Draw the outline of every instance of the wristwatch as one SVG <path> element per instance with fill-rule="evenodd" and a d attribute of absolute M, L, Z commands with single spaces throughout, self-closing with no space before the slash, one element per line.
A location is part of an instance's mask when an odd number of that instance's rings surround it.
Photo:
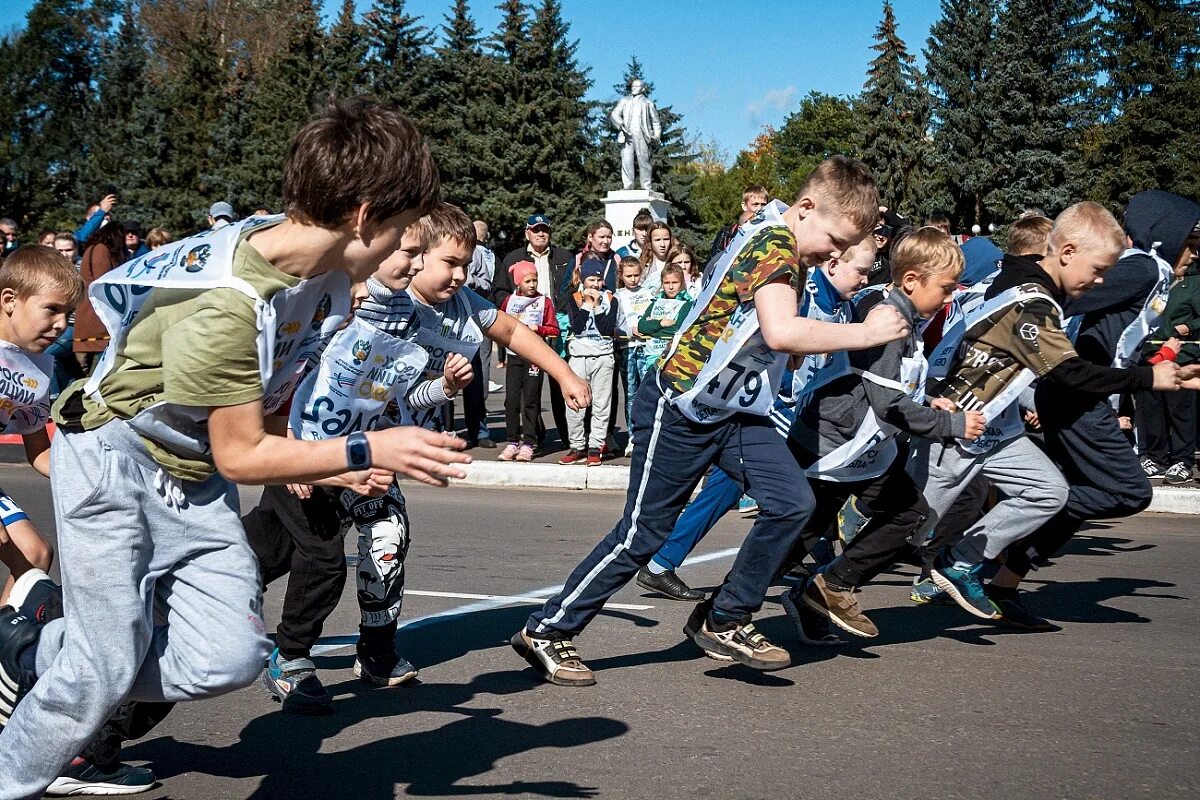
<path fill-rule="evenodd" d="M 363 470 L 368 468 L 372 465 L 371 452 L 369 442 L 365 434 L 357 431 L 346 438 L 346 451 L 347 465 L 350 470 Z"/>

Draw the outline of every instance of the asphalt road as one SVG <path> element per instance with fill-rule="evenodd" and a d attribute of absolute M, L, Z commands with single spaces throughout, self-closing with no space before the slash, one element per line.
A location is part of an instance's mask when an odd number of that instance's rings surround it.
<path fill-rule="evenodd" d="M 410 796 L 677 798 L 1193 798 L 1200 783 L 1200 606 L 1196 591 L 1200 533 L 1194 518 L 1147 515 L 1090 529 L 1078 538 L 1055 567 L 1035 574 L 1029 605 L 1065 626 L 1060 633 L 1028 635 L 976 624 L 957 608 L 911 606 L 906 594 L 911 570 L 886 575 L 862 594 L 863 604 L 883 632 L 877 640 L 832 651 L 801 646 L 778 605 L 769 601 L 760 615 L 762 631 L 792 651 L 794 666 L 765 675 L 705 659 L 680 633 L 690 607 L 629 587 L 613 599 L 626 607 L 604 612 L 577 642 L 600 683 L 591 689 L 560 688 L 541 682 L 506 643 L 532 606 L 469 595 L 546 596 L 615 520 L 624 497 L 594 492 L 410 488 L 414 536 L 400 645 L 421 672 L 420 682 L 390 690 L 370 689 L 351 677 L 352 650 L 343 646 L 358 624 L 351 589 L 326 628 L 328 650 L 316 660 L 337 708 L 329 718 L 285 717 L 257 685 L 219 699 L 179 706 L 157 730 L 125 751 L 129 761 L 152 763 L 163 784 L 149 798 L 349 798 L 365 800 Z M 681 574 L 696 586 L 713 586 L 724 573 L 749 522 L 730 516 L 703 542 L 697 554 L 710 560 L 683 567 Z M 53 529 L 45 483 L 16 466 L 0 466 L 0 482 L 46 531 Z M 282 586 L 266 594 L 267 621 L 277 619 Z"/>

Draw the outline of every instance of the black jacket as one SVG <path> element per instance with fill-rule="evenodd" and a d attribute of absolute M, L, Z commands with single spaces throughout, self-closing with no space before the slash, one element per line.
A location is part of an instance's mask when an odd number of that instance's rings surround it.
<path fill-rule="evenodd" d="M 1075 345 L 1081 357 L 1095 364 L 1112 365 L 1119 337 L 1139 314 L 1158 279 L 1158 270 L 1153 259 L 1144 254 L 1132 254 L 1122 259 L 1104 275 L 1103 283 L 1068 304 L 1064 311 L 1069 316 L 1082 314 L 1084 319 Z M 1187 239 L 1200 217 L 1200 205 L 1172 193 L 1158 190 L 1140 192 L 1131 199 L 1125 214 L 1125 228 L 1135 247 L 1148 251 L 1157 243 L 1157 254 L 1169 264 L 1174 265 Z"/>
<path fill-rule="evenodd" d="M 551 244 L 549 251 L 551 290 L 546 290 L 546 287 L 539 287 L 539 291 L 552 297 L 556 309 L 566 309 L 569 293 L 569 279 L 574 267 L 574 256 L 565 249 Z M 500 308 L 505 299 L 514 292 L 512 277 L 508 269 L 512 265 L 523 260 L 532 260 L 527 245 L 518 248 L 507 254 L 497 269 L 493 279 L 492 301 Z"/>

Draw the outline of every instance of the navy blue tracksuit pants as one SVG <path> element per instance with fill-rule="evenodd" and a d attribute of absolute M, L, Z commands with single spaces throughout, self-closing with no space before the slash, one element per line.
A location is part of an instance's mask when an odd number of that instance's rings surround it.
<path fill-rule="evenodd" d="M 698 424 L 686 418 L 672 406 L 660 388 L 657 371 L 644 382 L 635 399 L 633 441 L 630 483 L 623 518 L 573 571 L 562 590 L 529 618 L 527 629 L 540 635 L 552 630 L 569 635 L 580 633 L 611 596 L 625 586 L 662 546 L 702 476 L 714 463 L 726 472 L 759 502 L 759 513 L 713 602 L 715 615 L 746 622 L 759 609 L 772 580 L 803 529 L 815 502 L 806 478 L 769 418 L 738 413 L 716 424 Z"/>

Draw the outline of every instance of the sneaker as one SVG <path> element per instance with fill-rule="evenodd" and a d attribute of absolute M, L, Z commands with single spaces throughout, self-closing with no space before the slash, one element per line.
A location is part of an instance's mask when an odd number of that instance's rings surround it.
<path fill-rule="evenodd" d="M 284 713 L 303 715 L 317 715 L 332 713 L 332 697 L 317 677 L 314 663 L 308 658 L 289 660 L 281 660 L 279 651 L 276 647 L 269 656 L 262 678 L 263 685 L 276 701 L 280 702 Z"/>
<path fill-rule="evenodd" d="M 960 569 L 942 559 L 931 569 L 931 577 L 935 584 L 949 594 L 958 605 L 972 615 L 984 619 L 998 619 L 1000 615 L 995 606 L 988 598 L 983 585 L 978 576 L 979 565 L 968 569 Z"/>
<path fill-rule="evenodd" d="M 519 443 L 509 442 L 498 456 L 498 460 L 503 461 L 513 461 L 519 453 L 520 448 Z"/>
<path fill-rule="evenodd" d="M 155 775 L 151 769 L 118 763 L 101 767 L 86 759 L 76 757 L 46 790 L 44 795 L 55 797 L 87 795 L 124 795 L 146 792 L 156 785 Z"/>
<path fill-rule="evenodd" d="M 756 629 L 753 622 L 735 624 L 726 630 L 714 630 L 711 624 L 711 614 L 706 614 L 692 637 L 693 641 L 708 655 L 721 660 L 732 660 L 754 669 L 765 671 L 774 671 L 790 666 L 790 657 L 786 651 L 772 643 Z"/>
<path fill-rule="evenodd" d="M 534 450 L 532 446 L 528 444 L 522 444 L 519 448 L 514 461 L 525 463 L 532 462 L 534 457 Z"/>
<path fill-rule="evenodd" d="M 625 458 L 632 458 L 634 448 L 632 442 L 625 448 L 624 454 Z"/>
<path fill-rule="evenodd" d="M 690 587 L 671 570 L 656 574 L 650 571 L 648 566 L 640 569 L 636 577 L 637 584 L 647 589 L 661 594 L 673 600 L 694 602 L 705 598 L 705 593 Z"/>
<path fill-rule="evenodd" d="M 1022 630 L 1033 632 L 1054 632 L 1062 630 L 1060 626 L 1054 624 L 1032 613 L 1021 604 L 1019 594 L 1016 590 L 1006 590 L 989 584 L 984 587 L 989 598 L 1000 611 L 1000 622 L 1008 626 Z"/>
<path fill-rule="evenodd" d="M 799 587 L 795 587 L 780 596 L 780 602 L 788 616 L 796 628 L 802 643 L 812 646 L 832 646 L 846 644 L 844 640 L 835 633 L 827 616 L 814 611 L 800 600 L 802 593 Z"/>
<path fill-rule="evenodd" d="M 694 639 L 704 625 L 712 606 L 712 599 L 708 598 L 697 604 L 685 622 L 682 630 L 686 639 Z M 705 655 L 714 660 L 729 662 L 733 661 L 732 656 L 706 650 Z"/>
<path fill-rule="evenodd" d="M 488 436 L 480 436 L 476 443 L 478 447 L 486 449 L 497 449 L 497 444 Z"/>
<path fill-rule="evenodd" d="M 756 500 L 748 495 L 743 495 L 738 502 L 737 513 L 742 514 L 750 514 L 755 513 L 759 510 L 759 506 Z"/>
<path fill-rule="evenodd" d="M 552 637 L 535 636 L 522 628 L 510 639 L 510 646 L 549 682 L 562 686 L 590 686 L 596 683 L 593 672 L 583 663 L 571 639 L 560 634 Z"/>
<path fill-rule="evenodd" d="M 496 383 L 496 382 L 489 380 L 488 385 L 488 393 L 495 393 L 501 391 L 504 387 L 504 385 Z"/>
<path fill-rule="evenodd" d="M 817 613 L 824 615 L 837 626 L 850 633 L 865 638 L 873 638 L 879 635 L 878 629 L 868 617 L 861 611 L 853 589 L 838 589 L 829 585 L 823 574 L 818 574 L 804 585 L 803 600 L 808 607 Z"/>
<path fill-rule="evenodd" d="M 1188 483 L 1192 480 L 1192 468 L 1182 462 L 1178 462 L 1170 466 L 1163 475 L 1164 484 L 1171 485 L 1180 485 Z"/>
<path fill-rule="evenodd" d="M 1148 479 L 1160 479 L 1164 477 L 1165 470 L 1156 463 L 1150 458 L 1144 458 L 1141 462 L 1141 466 L 1145 474 Z"/>
<path fill-rule="evenodd" d="M 587 455 L 584 450 L 571 449 L 557 461 L 561 465 L 567 465 L 582 464 L 586 463 Z"/>
<path fill-rule="evenodd" d="M 62 589 L 42 570 L 34 568 L 24 573 L 14 584 L 8 602 L 24 616 L 42 626 L 52 620 L 63 617 Z"/>
<path fill-rule="evenodd" d="M 40 633 L 39 625 L 13 608 L 6 606 L 0 608 L 0 731 L 6 725 L 16 706 L 32 688 L 38 678 L 26 650 L 36 647 Z"/>
<path fill-rule="evenodd" d="M 588 467 L 601 465 L 603 458 L 603 447 L 599 450 L 591 450 L 587 453 L 586 460 L 586 464 Z"/>
<path fill-rule="evenodd" d="M 910 600 L 918 604 L 954 605 L 955 601 L 929 578 L 922 579 L 916 576 L 913 581 L 910 593 Z"/>
<path fill-rule="evenodd" d="M 385 650 L 378 653 L 370 653 L 360 640 L 357 650 L 357 657 L 352 669 L 354 676 L 372 685 L 384 687 L 398 686 L 418 676 L 418 670 L 409 662 L 393 650 Z"/>

